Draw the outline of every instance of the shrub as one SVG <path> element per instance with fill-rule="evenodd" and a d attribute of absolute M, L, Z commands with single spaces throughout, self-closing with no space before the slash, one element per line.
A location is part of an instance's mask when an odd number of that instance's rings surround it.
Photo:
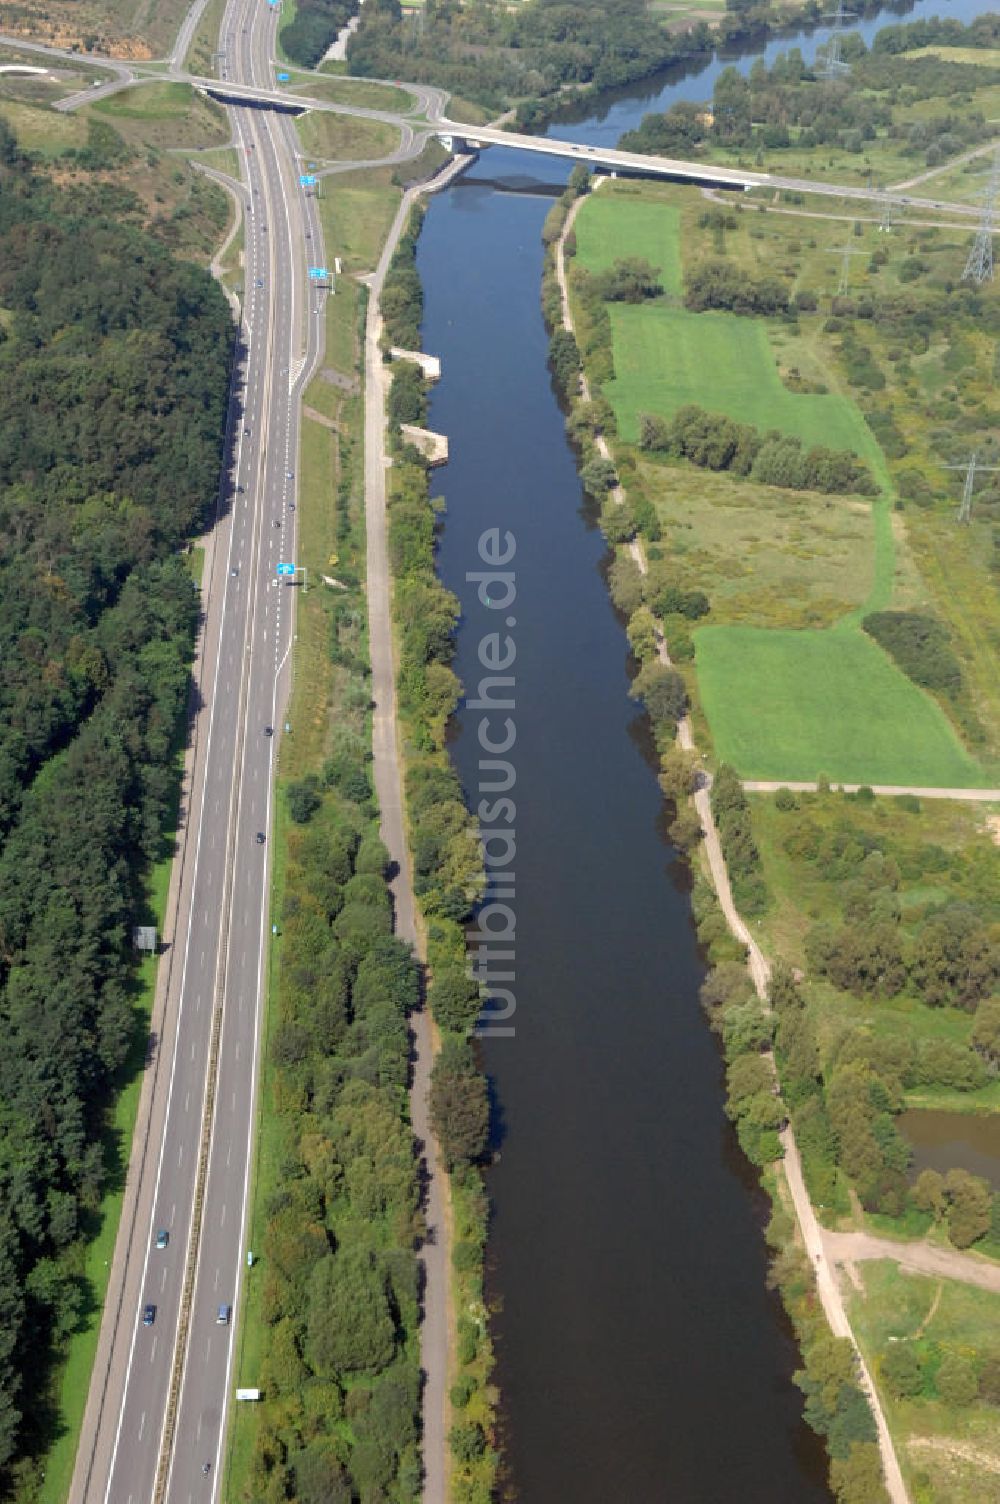
<path fill-rule="evenodd" d="M 473 1162 L 482 1156 L 488 1142 L 489 1112 L 486 1080 L 477 1070 L 470 1046 L 446 1038 L 432 1070 L 430 1098 L 431 1118 L 448 1170 L 459 1164 Z"/>
<path fill-rule="evenodd" d="M 944 624 L 934 618 L 914 611 L 892 610 L 867 615 L 862 623 L 864 629 L 897 663 L 906 675 L 919 685 L 954 698 L 962 691 L 962 678 L 960 665 L 951 647 L 949 634 Z"/>
<path fill-rule="evenodd" d="M 306 824 L 319 808 L 321 803 L 318 781 L 314 776 L 308 774 L 305 778 L 288 786 L 286 792 L 289 812 L 293 821 L 298 824 Z"/>
<path fill-rule="evenodd" d="M 895 1398 L 912 1398 L 921 1393 L 924 1386 L 923 1366 L 916 1348 L 910 1342 L 897 1342 L 887 1350 L 881 1361 L 882 1378 Z"/>
<path fill-rule="evenodd" d="M 940 1397 L 948 1404 L 962 1408 L 970 1407 L 978 1396 L 978 1381 L 974 1363 L 969 1358 L 957 1353 L 949 1353 L 943 1357 L 935 1375 L 935 1386 Z"/>
<path fill-rule="evenodd" d="M 675 726 L 686 712 L 688 700 L 683 678 L 677 671 L 657 661 L 645 664 L 631 686 L 630 693 L 633 698 L 641 699 L 650 717 L 656 722 L 662 722 Z"/>

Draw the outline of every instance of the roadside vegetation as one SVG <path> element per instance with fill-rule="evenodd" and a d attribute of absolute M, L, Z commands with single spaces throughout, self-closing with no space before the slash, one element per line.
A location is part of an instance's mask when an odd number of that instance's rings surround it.
<path fill-rule="evenodd" d="M 72 1353 L 81 1406 L 103 1284 L 90 1259 L 90 1240 L 112 1241 L 134 1104 L 116 1116 L 115 1100 L 142 1069 L 153 967 L 140 971 L 131 948 L 131 926 L 159 918 L 175 802 L 198 606 L 183 548 L 211 517 L 217 491 L 232 338 L 229 308 L 207 274 L 172 256 L 139 225 L 135 201 L 87 177 L 58 191 L 23 155 L 6 126 L 0 122 L 0 515 L 4 653 L 0 810 L 3 959 L 0 968 L 2 1143 L 0 1262 L 4 1271 L 0 1341 L 0 1465 L 5 1486 L 19 1500 L 37 1497 L 49 1445 L 75 1418 L 59 1409 L 60 1364 Z"/>
<path fill-rule="evenodd" d="M 183 152 L 221 144 L 229 138 L 221 109 L 183 86 L 150 84 L 87 105 L 71 115 L 58 114 L 40 102 L 26 103 L 0 96 L 0 117 L 16 134 L 22 151 L 29 156 L 36 174 L 44 174 L 71 196 L 88 192 L 111 215 L 144 227 L 161 245 L 179 257 L 205 265 L 218 246 L 229 218 L 230 206 L 225 194 L 193 167 Z"/>
<path fill-rule="evenodd" d="M 409 947 L 393 936 L 385 850 L 380 841 L 371 774 L 362 450 L 363 410 L 359 379 L 364 300 L 351 277 L 326 301 L 328 350 L 336 379 L 318 373 L 305 396 L 300 463 L 299 557 L 310 573 L 311 590 L 298 596 L 292 697 L 279 770 L 269 987 L 250 1237 L 258 1262 L 249 1275 L 237 1356 L 237 1383 L 264 1391 L 262 1407 L 238 1407 L 231 1427 L 226 1482 L 228 1499 L 324 1501 L 419 1497 L 419 1299 L 416 1251 L 422 1231 L 417 1163 L 409 1117 L 407 1016 L 421 996 L 420 968 Z"/>
<path fill-rule="evenodd" d="M 138 60 L 165 56 L 174 40 L 188 8 L 187 0 L 158 0 L 156 5 L 148 5 L 145 0 L 20 0 L 5 13 L 4 26 L 6 31 L 69 50 L 91 52 Z"/>

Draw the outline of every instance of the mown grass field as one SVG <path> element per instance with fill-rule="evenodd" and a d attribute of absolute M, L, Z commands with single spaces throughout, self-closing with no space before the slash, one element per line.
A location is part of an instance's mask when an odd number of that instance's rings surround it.
<path fill-rule="evenodd" d="M 391 154 L 399 146 L 400 134 L 396 128 L 384 122 L 358 117 L 314 111 L 298 121 L 298 129 L 304 152 L 318 158 L 334 161 L 376 160 Z"/>
<path fill-rule="evenodd" d="M 660 270 L 660 279 L 667 294 L 679 295 L 681 290 L 680 211 L 676 206 L 639 199 L 628 199 L 599 193 L 590 197 L 579 214 L 575 223 L 578 261 L 589 272 L 600 272 L 611 266 L 615 260 L 624 256 L 643 258 Z"/>
<path fill-rule="evenodd" d="M 332 267 L 334 257 L 341 256 L 345 272 L 352 274 L 368 272 L 374 269 L 400 199 L 400 192 L 391 182 L 390 169 L 376 169 L 365 173 L 353 172 L 324 180 L 319 203 L 328 263 Z"/>
<path fill-rule="evenodd" d="M 605 390 L 614 407 L 622 438 L 634 444 L 638 439 L 640 414 L 647 413 L 668 417 L 689 402 L 763 429 L 778 429 L 813 445 L 821 444 L 867 456 L 874 442 L 854 404 L 836 394 L 815 395 L 792 392 L 782 383 L 764 321 L 720 312 L 695 313 L 662 303 L 641 306 L 610 305 L 616 376 Z"/>
<path fill-rule="evenodd" d="M 730 762 L 747 778 L 802 780 L 824 775 L 835 781 L 955 787 L 985 785 L 984 772 L 964 750 L 941 709 L 897 670 L 871 639 L 857 631 L 805 632 L 738 626 L 705 626 L 695 634 L 697 670 L 702 699 L 719 760 Z"/>

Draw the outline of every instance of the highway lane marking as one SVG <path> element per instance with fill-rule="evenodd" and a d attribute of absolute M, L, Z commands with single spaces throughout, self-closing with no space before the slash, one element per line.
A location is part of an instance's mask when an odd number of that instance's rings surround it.
<path fill-rule="evenodd" d="M 167 1269 L 168 1268 L 164 1267 L 161 1278 L 161 1293 L 165 1287 L 167 1275 Z"/>
<path fill-rule="evenodd" d="M 187 1091 L 185 1098 L 185 1114 L 187 1114 L 189 1110 L 190 1106 L 190 1091 Z"/>
<path fill-rule="evenodd" d="M 143 1410 L 138 1431 L 138 1439 L 141 1440 L 145 1426 L 146 1416 L 146 1411 Z"/>
<path fill-rule="evenodd" d="M 153 1364 L 155 1357 L 158 1339 L 154 1335 L 152 1342 L 150 1354 L 150 1363 Z"/>

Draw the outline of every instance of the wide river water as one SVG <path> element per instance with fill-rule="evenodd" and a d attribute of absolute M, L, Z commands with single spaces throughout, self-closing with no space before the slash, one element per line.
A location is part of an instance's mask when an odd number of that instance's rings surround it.
<path fill-rule="evenodd" d="M 493 148 L 450 190 L 432 199 L 418 248 L 425 294 L 424 348 L 442 359 L 442 379 L 432 392 L 430 425 L 450 438 L 451 458 L 433 485 L 448 505 L 439 558 L 441 577 L 463 603 L 455 663 L 468 695 L 457 716 L 453 755 L 472 807 L 481 799 L 481 734 L 513 745 L 516 856 L 507 904 L 517 921 L 509 962 L 490 947 L 493 971 L 509 970 L 516 1007 L 504 1033 L 483 1042 L 495 1099 L 499 1159 L 487 1178 L 493 1206 L 489 1272 L 510 1495 L 522 1504 L 815 1504 L 829 1500 L 823 1450 L 802 1419 L 802 1397 L 791 1381 L 798 1354 L 779 1302 L 766 1290 L 765 1203 L 724 1118 L 721 1061 L 697 1003 L 704 966 L 692 924 L 687 874 L 670 845 L 642 718 L 628 697 L 629 646 L 603 582 L 607 550 L 583 497 L 547 368 L 547 338 L 540 312 L 541 222 L 567 171 L 563 165 Z M 690 76 L 641 85 L 554 133 L 594 143 L 615 141 L 648 111 L 680 98 L 707 98 L 719 63 Z M 475 704 L 482 641 L 497 630 L 512 639 L 512 707 L 489 713 Z M 513 535 L 512 581 L 481 583 L 480 539 L 491 528 Z M 967 19 L 985 6 L 935 2 L 910 7 L 905 18 L 945 12 Z M 767 54 L 798 43 L 808 57 L 825 32 L 772 44 Z M 893 15 L 860 27 L 868 37 Z"/>

